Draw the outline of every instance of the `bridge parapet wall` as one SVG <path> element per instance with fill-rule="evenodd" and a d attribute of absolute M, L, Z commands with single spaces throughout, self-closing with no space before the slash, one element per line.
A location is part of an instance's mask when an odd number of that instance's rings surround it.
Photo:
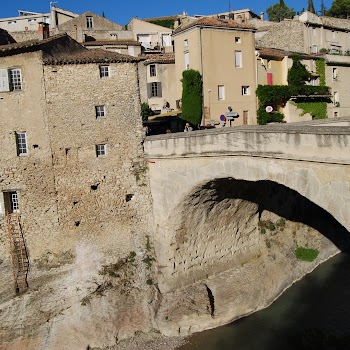
<path fill-rule="evenodd" d="M 204 156 L 225 156 L 230 155 L 260 157 L 309 161 L 350 165 L 350 127 L 344 122 L 338 126 L 320 125 L 315 126 L 309 125 L 283 125 L 255 126 L 219 129 L 156 136 L 147 138 L 144 145 L 146 155 L 149 159 L 156 158 L 162 158 Z"/>

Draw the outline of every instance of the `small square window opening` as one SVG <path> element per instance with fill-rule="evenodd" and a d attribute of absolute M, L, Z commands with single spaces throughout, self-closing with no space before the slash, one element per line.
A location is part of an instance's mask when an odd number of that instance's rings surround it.
<path fill-rule="evenodd" d="M 248 86 L 242 86 L 242 94 L 243 96 L 250 95 L 250 87 Z"/>
<path fill-rule="evenodd" d="M 102 157 L 106 156 L 106 144 L 99 144 L 97 145 L 96 146 L 96 156 L 98 157 Z"/>
<path fill-rule="evenodd" d="M 153 63 L 151 66 L 150 64 L 150 77 L 155 77 L 156 75 L 156 67 Z"/>
<path fill-rule="evenodd" d="M 20 69 L 10 69 L 10 79 L 11 89 L 15 91 L 18 90 L 22 90 L 22 86 L 21 71 Z"/>
<path fill-rule="evenodd" d="M 101 106 L 95 106 L 96 118 L 106 117 L 104 116 L 106 116 L 106 112 L 105 107 L 104 105 L 99 105 Z"/>
<path fill-rule="evenodd" d="M 22 155 L 26 155 L 28 154 L 28 150 L 26 133 L 24 132 L 20 132 L 16 133 L 17 154 L 18 156 Z"/>
<path fill-rule="evenodd" d="M 110 67 L 107 65 L 103 66 L 101 66 L 99 67 L 100 73 L 100 78 L 106 78 L 110 76 Z"/>
<path fill-rule="evenodd" d="M 93 28 L 93 17 L 91 16 L 87 16 L 86 18 L 86 22 L 87 28 Z"/>

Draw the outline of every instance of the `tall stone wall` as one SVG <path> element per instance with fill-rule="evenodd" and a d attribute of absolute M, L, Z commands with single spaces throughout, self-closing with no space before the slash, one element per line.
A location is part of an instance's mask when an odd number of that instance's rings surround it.
<path fill-rule="evenodd" d="M 56 185 L 58 210 L 62 229 L 67 235 L 65 244 L 78 234 L 113 252 L 126 255 L 133 248 L 133 236 L 131 231 L 141 232 L 145 226 L 132 227 L 133 222 L 143 220 L 139 213 L 147 192 L 140 185 L 148 184 L 139 182 L 145 167 L 142 157 L 142 126 L 140 114 L 137 67 L 134 63 L 110 64 L 110 78 L 101 79 L 99 75 L 99 66 L 95 64 L 51 66 L 45 66 L 45 84 L 47 104 L 47 111 Z M 96 144 L 105 144 L 107 152 L 105 157 L 96 157 Z M 106 116 L 97 118 L 95 106 L 105 106 Z M 110 235 L 117 239 L 108 239 Z"/>
<path fill-rule="evenodd" d="M 43 34 L 41 31 L 35 30 L 29 30 L 27 31 L 21 31 L 11 32 L 11 36 L 17 41 L 15 42 L 20 42 L 30 40 L 42 40 L 43 38 Z"/>
<path fill-rule="evenodd" d="M 17 191 L 19 196 L 19 202 L 30 258 L 35 259 L 42 255 L 49 241 L 55 240 L 58 233 L 58 222 L 54 175 L 52 171 L 51 149 L 45 112 L 45 94 L 42 88 L 43 75 L 41 54 L 36 52 L 1 58 L 0 68 L 15 67 L 21 69 L 22 83 L 22 90 L 0 93 L 1 103 L 0 134 L 2 142 L 0 153 L 1 164 L 0 169 L 0 205 L 1 209 L 0 222 L 1 229 L 0 234 L 0 241 L 1 279 L 0 295 L 3 302 L 12 297 L 14 292 L 13 283 L 12 266 L 9 243 L 5 221 L 5 199 L 7 191 Z M 28 155 L 17 156 L 16 141 L 16 132 L 26 132 L 27 137 Z"/>

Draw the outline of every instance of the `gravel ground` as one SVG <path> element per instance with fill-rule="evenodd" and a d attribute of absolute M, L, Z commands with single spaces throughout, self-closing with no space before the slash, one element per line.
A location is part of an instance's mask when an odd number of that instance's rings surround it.
<path fill-rule="evenodd" d="M 160 334 L 152 332 L 147 334 L 142 333 L 130 339 L 122 340 L 116 345 L 103 350 L 175 350 L 180 346 L 186 343 L 186 337 L 167 337 Z M 90 349 L 93 350 L 99 350 L 97 349 Z"/>

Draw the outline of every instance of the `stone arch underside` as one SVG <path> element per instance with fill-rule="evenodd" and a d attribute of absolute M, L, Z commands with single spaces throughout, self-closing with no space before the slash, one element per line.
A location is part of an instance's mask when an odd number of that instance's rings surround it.
<path fill-rule="evenodd" d="M 159 327 L 164 333 L 175 334 L 180 328 L 180 333 L 188 333 L 217 326 L 267 306 L 286 288 L 316 267 L 321 262 L 349 246 L 349 233 L 331 214 L 296 191 L 276 182 L 267 180 L 249 181 L 225 177 L 206 181 L 194 187 L 170 213 L 165 228 L 167 238 L 157 249 L 163 256 L 160 266 L 159 286 L 164 295 L 158 314 Z M 318 257 L 312 262 L 299 261 L 294 254 L 297 246 L 308 247 L 319 251 Z M 163 321 L 172 316 L 172 323 Z"/>

